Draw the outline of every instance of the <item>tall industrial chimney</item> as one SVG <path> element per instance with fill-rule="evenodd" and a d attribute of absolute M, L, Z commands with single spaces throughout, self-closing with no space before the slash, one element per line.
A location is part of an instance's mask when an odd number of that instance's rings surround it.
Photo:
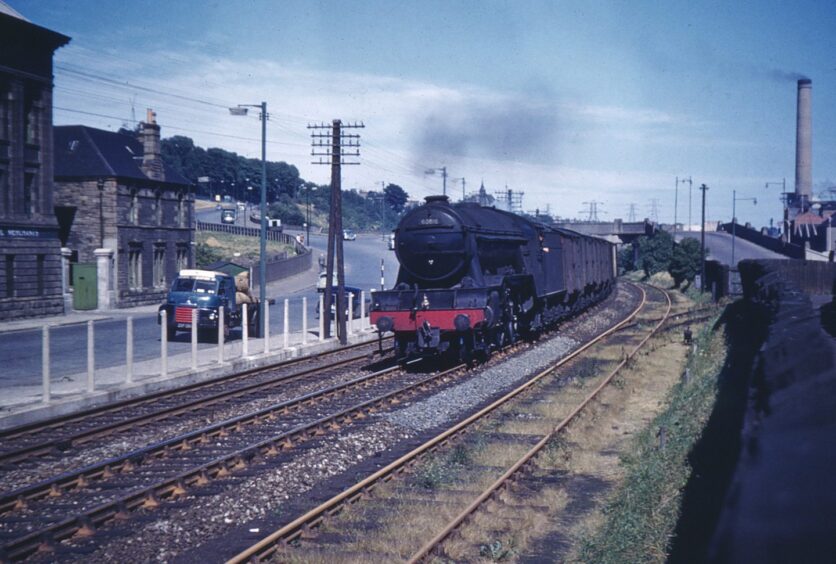
<path fill-rule="evenodd" d="M 797 128 L 796 153 L 795 193 L 802 207 L 806 207 L 812 194 L 812 157 L 811 153 L 812 143 L 811 102 L 811 80 L 806 77 L 797 81 Z"/>

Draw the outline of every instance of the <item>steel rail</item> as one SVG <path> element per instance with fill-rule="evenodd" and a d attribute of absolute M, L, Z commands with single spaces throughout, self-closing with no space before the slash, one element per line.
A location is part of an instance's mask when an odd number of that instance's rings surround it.
<path fill-rule="evenodd" d="M 260 390 L 267 390 L 309 376 L 325 369 L 342 366 L 366 359 L 369 355 L 363 354 L 337 361 L 327 366 L 314 367 L 268 380 L 222 391 L 213 395 L 172 406 L 151 413 L 139 415 L 109 424 L 88 429 L 66 437 L 45 441 L 0 454 L 0 464 L 7 464 L 49 454 L 57 450 L 65 451 L 72 447 L 86 443 L 97 438 L 172 418 L 176 416 Z M 215 382 L 216 385 L 224 382 Z"/>
<path fill-rule="evenodd" d="M 264 366 L 243 371 L 206 381 L 194 383 L 171 390 L 165 390 L 89 409 L 82 411 L 37 422 L 5 430 L 0 430 L 0 440 L 5 441 L 33 434 L 54 428 L 58 428 L 68 423 L 80 421 L 100 415 L 117 412 L 129 407 L 141 406 L 154 403 L 162 398 L 168 398 L 195 392 L 197 390 L 221 384 L 230 383 L 270 371 L 294 366 L 303 362 L 320 359 L 359 348 L 377 345 L 377 341 L 368 341 L 314 354 L 281 361 Z M 383 339 L 391 339 L 391 336 Z"/>
<path fill-rule="evenodd" d="M 2 546 L 6 558 L 14 560 L 25 558 L 49 543 L 75 536 L 91 536 L 97 527 L 109 521 L 128 519 L 131 511 L 141 508 L 152 509 L 160 505 L 162 499 L 175 499 L 186 494 L 189 488 L 202 486 L 214 479 L 227 477 L 237 471 L 245 469 L 256 460 L 273 456 L 311 439 L 323 435 L 326 430 L 339 430 L 342 424 L 350 423 L 355 419 L 363 419 L 383 405 L 400 403 L 404 396 L 420 392 L 435 383 L 445 383 L 453 377 L 453 373 L 465 369 L 466 365 L 459 365 L 423 379 L 406 387 L 395 390 L 269 438 L 190 469 L 155 485 L 140 488 L 128 494 L 27 534 Z M 127 459 L 124 463 L 126 467 L 116 468 L 106 463 L 96 464 L 101 478 L 107 478 L 119 472 L 126 473 L 141 467 L 141 460 L 134 456 Z M 193 444 L 205 441 L 203 437 L 193 437 L 190 442 L 177 438 L 166 441 L 166 445 L 188 449 Z M 75 487 L 86 487 L 90 483 L 82 476 L 69 484 Z M 46 495 L 62 495 L 60 489 L 46 491 Z M 25 498 L 17 506 L 20 510 L 26 507 Z M 159 452 L 162 457 L 171 451 L 163 448 Z M 391 367 L 387 371 L 395 371 L 401 367 Z"/>
<path fill-rule="evenodd" d="M 646 301 L 646 293 L 643 288 L 632 283 L 626 282 L 641 292 L 641 299 L 639 305 L 623 319 L 589 341 L 557 362 L 485 407 L 350 487 L 301 516 L 292 521 L 227 561 L 227 564 L 238 564 L 249 561 L 263 561 L 274 553 L 280 543 L 287 543 L 301 536 L 306 530 L 319 524 L 325 516 L 339 512 L 339 507 L 344 503 L 351 503 L 361 498 L 366 491 L 370 491 L 380 480 L 387 480 L 414 464 L 420 456 L 437 448 L 465 430 L 473 423 L 481 419 L 534 385 L 546 376 L 578 356 L 603 339 L 619 330 L 639 313 Z"/>
<path fill-rule="evenodd" d="M 612 380 L 615 376 L 658 331 L 666 321 L 671 310 L 672 305 L 669 293 L 661 288 L 653 287 L 664 295 L 667 301 L 665 314 L 662 318 L 653 328 L 614 368 L 607 377 L 603 380 L 557 425 L 533 446 L 481 494 L 435 536 L 410 557 L 408 564 L 415 564 L 422 561 L 441 545 L 456 529 L 481 507 L 483 503 L 498 493 L 502 487 L 507 487 L 513 477 L 545 447 L 555 436 L 566 428 L 598 395 Z"/>
<path fill-rule="evenodd" d="M 86 487 L 93 481 L 110 477 L 114 473 L 122 473 L 126 467 L 134 467 L 140 465 L 142 460 L 165 456 L 177 451 L 190 450 L 193 446 L 212 438 L 230 433 L 243 431 L 245 427 L 257 424 L 263 420 L 275 419 L 277 413 L 284 415 L 304 405 L 311 405 L 328 397 L 343 393 L 348 389 L 366 384 L 400 370 L 399 366 L 393 366 L 348 381 L 302 395 L 267 407 L 259 410 L 238 416 L 192 431 L 171 438 L 125 454 L 91 465 L 0 495 L 0 515 L 4 515 L 25 505 L 27 501 L 33 501 L 55 495 L 57 490 L 62 492 L 68 489 Z"/>

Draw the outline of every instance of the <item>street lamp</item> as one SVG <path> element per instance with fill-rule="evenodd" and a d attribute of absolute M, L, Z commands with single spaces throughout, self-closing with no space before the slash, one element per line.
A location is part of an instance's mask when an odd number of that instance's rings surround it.
<path fill-rule="evenodd" d="M 230 114 L 234 116 L 246 116 L 250 107 L 261 109 L 260 115 L 262 135 L 261 143 L 262 163 L 260 204 L 260 235 L 259 286 L 260 308 L 259 315 L 260 335 L 264 335 L 265 321 L 264 315 L 266 296 L 266 235 L 267 229 L 266 214 L 266 122 L 268 117 L 267 112 L 267 103 L 263 101 L 259 104 L 241 104 L 229 108 Z"/>
<path fill-rule="evenodd" d="M 733 206 L 732 229 L 732 258 L 731 262 L 733 268 L 735 265 L 735 251 L 736 229 L 736 201 L 753 201 L 753 205 L 757 205 L 757 198 L 736 198 L 736 190 L 733 190 Z"/>
<path fill-rule="evenodd" d="M 782 182 L 765 182 L 765 189 L 769 189 L 771 185 L 772 186 L 781 186 L 781 198 L 783 210 L 783 217 L 782 224 L 786 225 L 789 219 L 788 216 L 787 197 L 786 188 L 786 178 L 782 178 Z M 787 241 L 786 232 L 786 227 L 782 231 L 782 239 Z"/>
<path fill-rule="evenodd" d="M 446 166 L 438 168 L 430 169 L 425 170 L 425 175 L 434 175 L 440 172 L 443 179 L 443 195 L 447 196 L 446 195 L 447 170 Z"/>

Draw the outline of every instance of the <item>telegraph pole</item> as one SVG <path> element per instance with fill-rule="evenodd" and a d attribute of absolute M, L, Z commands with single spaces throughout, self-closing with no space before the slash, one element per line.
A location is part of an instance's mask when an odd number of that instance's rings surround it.
<path fill-rule="evenodd" d="M 699 188 L 702 192 L 702 203 L 701 226 L 701 292 L 705 292 L 706 282 L 706 265 L 705 242 L 705 213 L 706 193 L 709 188 L 703 183 Z"/>
<path fill-rule="evenodd" d="M 465 190 L 466 182 L 464 177 L 461 178 L 462 186 L 462 202 L 464 202 L 466 198 L 466 192 Z"/>
<path fill-rule="evenodd" d="M 347 341 L 343 244 L 342 231 L 341 192 L 341 165 L 358 165 L 360 162 L 346 161 L 342 157 L 359 157 L 359 134 L 344 134 L 342 129 L 363 128 L 364 124 L 342 124 L 341 120 L 335 118 L 331 124 L 307 125 L 312 131 L 312 148 L 311 155 L 320 157 L 319 161 L 312 161 L 312 164 L 331 165 L 331 185 L 326 267 L 326 279 L 323 308 L 319 315 L 324 315 L 324 337 L 330 339 L 331 307 L 333 299 L 334 250 L 336 250 L 337 290 L 336 295 L 337 335 L 341 344 L 345 345 Z M 321 150 L 330 148 L 330 152 Z M 325 133 L 317 132 L 324 129 Z M 350 307 L 349 314 L 354 308 Z"/>
<path fill-rule="evenodd" d="M 674 242 L 675 240 L 677 227 L 678 197 L 678 188 L 679 180 L 677 175 L 675 182 L 675 196 L 674 217 L 673 232 L 674 238 Z"/>

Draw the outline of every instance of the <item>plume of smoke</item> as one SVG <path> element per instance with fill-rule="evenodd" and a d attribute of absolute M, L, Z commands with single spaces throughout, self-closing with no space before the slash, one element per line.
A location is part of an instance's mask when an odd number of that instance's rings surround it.
<path fill-rule="evenodd" d="M 795 82 L 804 79 L 808 79 L 808 77 L 801 73 L 793 71 L 787 71 L 780 69 L 772 69 L 767 72 L 767 76 L 771 79 L 778 82 Z"/>
<path fill-rule="evenodd" d="M 537 160 L 553 154 L 556 147 L 558 124 L 557 110 L 553 103 L 535 102 L 521 96 L 512 96 L 500 100 L 490 101 L 469 99 L 438 104 L 427 112 L 422 125 L 416 128 L 412 142 L 417 159 L 424 162 L 444 158 L 448 160 L 465 157 L 486 158 L 500 160 Z"/>

